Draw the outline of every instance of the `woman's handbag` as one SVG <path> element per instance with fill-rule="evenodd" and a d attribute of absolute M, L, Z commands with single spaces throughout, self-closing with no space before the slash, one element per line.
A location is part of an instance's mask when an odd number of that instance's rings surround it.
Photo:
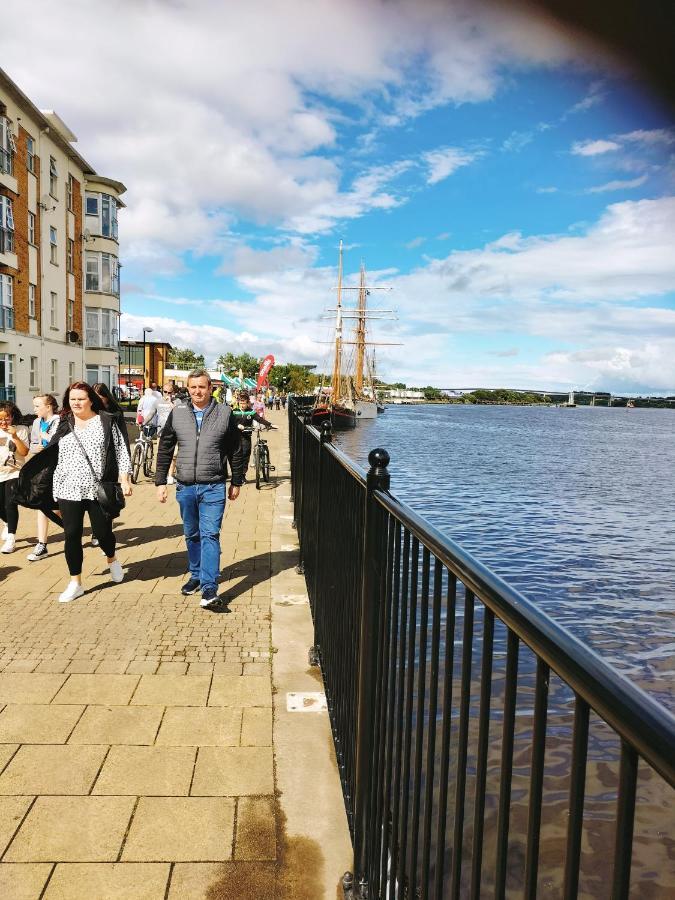
<path fill-rule="evenodd" d="M 85 457 L 90 468 L 96 484 L 96 499 L 105 514 L 114 519 L 120 515 L 121 510 L 125 507 L 126 503 L 122 488 L 118 482 L 106 481 L 102 481 L 98 478 L 86 451 L 70 422 L 69 427 L 72 433 L 79 445 Z"/>

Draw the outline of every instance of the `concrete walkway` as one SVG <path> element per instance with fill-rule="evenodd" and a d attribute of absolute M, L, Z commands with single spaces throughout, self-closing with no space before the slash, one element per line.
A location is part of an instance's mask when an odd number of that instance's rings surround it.
<path fill-rule="evenodd" d="M 222 607 L 218 613 L 199 609 L 199 596 L 181 597 L 187 562 L 176 502 L 157 504 L 151 483 L 140 483 L 115 527 L 126 578 L 119 586 L 110 582 L 100 549 L 85 549 L 85 596 L 68 605 L 56 601 L 67 580 L 61 533 L 52 535 L 49 559 L 29 564 L 25 558 L 33 543 L 34 515 L 23 511 L 16 553 L 0 557 L 0 896 L 14 900 L 122 898 L 150 900 L 256 898 L 335 899 L 341 872 L 351 867 L 351 850 L 327 715 L 311 697 L 294 705 L 298 692 L 322 692 L 320 675 L 306 664 L 312 633 L 304 579 L 296 574 L 297 546 L 289 494 L 286 414 L 272 414 L 281 431 L 269 433 L 272 461 L 277 467 L 271 484 L 258 491 L 250 483 L 227 509 L 222 536 Z"/>

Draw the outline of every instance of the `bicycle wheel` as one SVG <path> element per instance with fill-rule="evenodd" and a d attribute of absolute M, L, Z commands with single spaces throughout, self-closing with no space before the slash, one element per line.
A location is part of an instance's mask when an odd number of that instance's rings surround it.
<path fill-rule="evenodd" d="M 256 489 L 260 489 L 261 478 L 262 474 L 262 455 L 259 447 L 256 447 L 254 453 L 255 451 L 255 471 Z"/>
<path fill-rule="evenodd" d="M 270 455 L 267 446 L 264 446 L 262 454 L 262 472 L 263 478 L 266 483 L 269 483 L 270 479 Z"/>
<path fill-rule="evenodd" d="M 151 478 L 153 474 L 154 448 L 153 442 L 149 442 L 146 447 L 143 464 L 144 474 L 147 478 Z"/>
<path fill-rule="evenodd" d="M 132 470 L 131 477 L 132 483 L 137 484 L 141 468 L 143 457 L 143 448 L 141 444 L 137 443 L 134 448 L 132 460 Z"/>

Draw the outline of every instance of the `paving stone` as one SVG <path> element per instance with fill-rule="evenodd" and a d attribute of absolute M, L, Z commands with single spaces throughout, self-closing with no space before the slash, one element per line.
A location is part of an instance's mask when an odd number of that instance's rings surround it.
<path fill-rule="evenodd" d="M 239 744 L 242 714 L 241 710 L 204 707 L 174 707 L 167 709 L 156 741 L 157 745 L 178 746 L 191 746 L 208 745 L 223 746 L 228 745 L 235 746 Z"/>
<path fill-rule="evenodd" d="M 128 704 L 139 680 L 138 676 L 131 675 L 89 674 L 75 674 L 70 676 L 52 702 L 59 704 L 73 703 L 113 705 L 124 705 Z"/>
<path fill-rule="evenodd" d="M 243 716 L 240 745 L 243 746 L 267 746 L 272 745 L 272 711 L 270 708 L 256 707 L 251 707 L 243 709 Z"/>
<path fill-rule="evenodd" d="M 258 706 L 272 706 L 271 691 L 271 682 L 269 676 L 214 676 L 209 697 L 209 706 L 249 707 Z"/>
<path fill-rule="evenodd" d="M 117 858 L 136 800 L 132 797 L 38 797 L 5 856 L 5 861 L 32 861 L 115 862 Z"/>
<path fill-rule="evenodd" d="M 44 896 L 45 900 L 107 900 L 164 900 L 170 869 L 169 863 L 63 863 L 57 865 Z"/>
<path fill-rule="evenodd" d="M 0 796 L 0 855 L 4 852 L 22 820 L 29 808 L 34 798 L 32 797 L 4 797 Z"/>
<path fill-rule="evenodd" d="M 18 744 L 0 744 L 0 772 L 2 771 L 17 750 L 19 746 Z"/>
<path fill-rule="evenodd" d="M 93 790 L 93 794 L 159 796 L 187 796 L 192 778 L 196 749 L 187 747 L 161 747 L 119 746 L 111 748 Z M 3 780 L 0 776 L 0 787 Z"/>
<path fill-rule="evenodd" d="M 190 798 L 167 798 L 141 797 L 127 838 L 122 856 L 122 860 L 191 861 L 210 861 L 231 859 L 234 821 L 234 801 L 225 799 Z"/>
<path fill-rule="evenodd" d="M 158 674 L 173 674 L 182 675 L 187 673 L 188 665 L 187 663 L 180 661 L 165 661 L 160 663 L 158 670 Z"/>
<path fill-rule="evenodd" d="M 68 705 L 10 704 L 0 714 L 0 742 L 14 742 L 31 744 L 48 743 L 65 743 L 84 709 L 82 705 Z"/>
<path fill-rule="evenodd" d="M 153 674 L 157 671 L 158 665 L 157 661 L 145 659 L 143 660 L 135 660 L 129 663 L 125 671 L 130 674 Z"/>
<path fill-rule="evenodd" d="M 0 896 L 9 900 L 37 900 L 41 897 L 44 886 L 52 870 L 52 865 L 48 863 L 38 864 L 16 863 L 0 864 Z"/>
<path fill-rule="evenodd" d="M 95 670 L 97 674 L 126 674 L 129 663 L 129 659 L 119 660 L 113 660 L 111 659 L 100 662 Z"/>
<path fill-rule="evenodd" d="M 273 797 L 243 797 L 238 800 L 237 807 L 237 826 L 234 853 L 234 857 L 241 860 L 276 859 L 275 807 Z"/>
<path fill-rule="evenodd" d="M 257 862 L 234 861 L 223 863 L 177 863 L 173 868 L 168 900 L 228 900 L 235 897 L 247 900 L 269 900 L 276 896 L 276 865 L 271 862 Z"/>
<path fill-rule="evenodd" d="M 88 706 L 69 739 L 69 744 L 85 744 L 150 745 L 154 743 L 164 711 L 164 707 L 102 706 Z"/>
<path fill-rule="evenodd" d="M 198 706 L 205 706 L 211 679 L 207 676 L 165 675 L 143 675 L 132 701 L 132 705 Z"/>
<path fill-rule="evenodd" d="M 35 670 L 39 663 L 39 659 L 15 659 L 6 666 L 4 671 L 10 673 L 30 673 Z"/>
<path fill-rule="evenodd" d="M 272 748 L 246 747 L 201 747 L 198 752 L 197 761 L 191 791 L 191 796 L 228 796 L 273 794 L 274 788 Z"/>
<path fill-rule="evenodd" d="M 41 745 L 23 745 L 18 751 L 0 776 L 0 794 L 9 795 L 63 794 L 88 794 L 109 748 L 101 746 Z"/>
<path fill-rule="evenodd" d="M 66 679 L 65 675 L 41 673 L 19 673 L 6 671 L 0 674 L 0 702 L 22 704 L 22 703 L 39 704 L 49 703 L 59 690 Z"/>

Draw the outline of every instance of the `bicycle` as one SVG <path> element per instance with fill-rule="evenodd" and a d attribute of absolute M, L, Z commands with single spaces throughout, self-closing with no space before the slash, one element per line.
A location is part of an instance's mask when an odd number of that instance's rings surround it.
<path fill-rule="evenodd" d="M 256 431 L 256 442 L 253 448 L 253 456 L 256 475 L 256 489 L 260 490 L 261 479 L 268 484 L 270 480 L 270 471 L 274 471 L 275 467 L 271 464 L 269 451 L 267 441 L 261 438 L 260 433 L 261 429 L 259 427 Z"/>
<path fill-rule="evenodd" d="M 131 477 L 132 483 L 137 484 L 140 473 L 141 465 L 146 478 L 151 478 L 153 475 L 154 451 L 154 437 L 157 431 L 155 426 L 144 425 L 140 427 L 138 436 L 135 442 L 132 458 L 132 468 Z"/>

